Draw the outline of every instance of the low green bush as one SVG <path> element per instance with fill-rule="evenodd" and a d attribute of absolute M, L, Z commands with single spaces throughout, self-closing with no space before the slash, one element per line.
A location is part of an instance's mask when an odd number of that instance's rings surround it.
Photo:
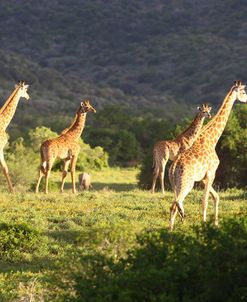
<path fill-rule="evenodd" d="M 38 231 L 30 226 L 26 224 L 22 223 L 17 224 L 13 223 L 0 223 L 0 257 L 1 261 L 13 262 L 28 261 L 32 256 L 32 255 L 39 251 L 43 248 L 43 241 L 42 234 Z"/>
<path fill-rule="evenodd" d="M 141 301 L 167 301 L 171 302 L 186 301 L 209 301 L 225 302 L 242 301 L 247 300 L 247 261 L 247 218 L 242 216 L 234 219 L 225 220 L 219 230 L 209 224 L 202 225 L 189 234 L 150 231 L 138 239 L 139 248 L 131 251 L 126 259 L 122 259 L 119 263 L 115 263 L 113 259 L 109 259 L 99 255 L 97 259 L 82 259 L 87 265 L 86 273 L 76 276 L 76 286 L 78 294 L 78 301 Z"/>

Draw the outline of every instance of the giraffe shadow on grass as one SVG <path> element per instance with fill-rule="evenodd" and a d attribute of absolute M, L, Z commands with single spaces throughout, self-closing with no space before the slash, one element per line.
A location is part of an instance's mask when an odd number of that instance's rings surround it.
<path fill-rule="evenodd" d="M 107 183 L 101 182 L 93 182 L 92 184 L 92 188 L 88 191 L 93 191 L 110 190 L 118 192 L 125 192 L 133 190 L 137 188 L 137 186 L 136 184 L 128 183 L 111 183 L 105 182 Z M 67 183 L 64 185 L 64 189 L 67 191 L 71 190 L 72 186 L 72 184 L 71 183 Z M 57 181 L 56 183 L 55 181 L 55 186 L 56 190 L 59 190 L 61 183 L 62 182 Z M 76 183 L 76 187 L 78 191 L 79 193 L 80 191 L 79 183 Z"/>

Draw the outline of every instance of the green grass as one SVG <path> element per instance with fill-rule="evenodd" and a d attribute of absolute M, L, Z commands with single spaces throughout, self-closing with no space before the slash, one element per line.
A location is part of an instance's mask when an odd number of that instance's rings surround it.
<path fill-rule="evenodd" d="M 87 276 L 88 262 L 86 266 L 82 259 L 89 256 L 96 263 L 99 255 L 112 259 L 116 262 L 127 255 L 128 251 L 137 247 L 137 236 L 141 235 L 148 231 L 161 231 L 168 228 L 169 208 L 173 198 L 173 194 L 169 192 L 164 196 L 159 193 L 152 195 L 147 191 L 141 191 L 136 188 L 136 178 L 137 170 L 115 168 L 102 171 L 92 172 L 93 190 L 86 192 L 79 192 L 74 196 L 71 192 L 71 183 L 67 184 L 65 193 L 61 194 L 54 188 L 48 196 L 42 193 L 36 195 L 30 191 L 12 194 L 4 192 L 0 193 L 0 223 L 6 224 L 12 235 L 13 241 L 5 243 L 4 257 L 0 255 L 0 301 L 68 301 L 69 297 L 73 300 L 76 295 L 74 288 L 74 274 L 79 272 Z M 186 219 L 182 224 L 177 217 L 175 225 L 175 233 L 193 233 L 193 226 L 201 224 L 201 204 L 202 192 L 194 190 L 185 200 L 185 209 Z M 237 216 L 246 211 L 246 201 L 247 193 L 240 190 L 229 190 L 220 194 L 219 217 L 220 221 L 224 218 Z M 213 206 L 209 201 L 208 220 L 213 221 Z M 59 182 L 60 174 L 53 173 L 51 177 L 54 182 Z M 23 228 L 28 231 L 22 234 L 26 245 L 18 237 Z M 3 239 L 0 235 L 0 248 Z M 15 257 L 11 258 L 12 252 Z"/>

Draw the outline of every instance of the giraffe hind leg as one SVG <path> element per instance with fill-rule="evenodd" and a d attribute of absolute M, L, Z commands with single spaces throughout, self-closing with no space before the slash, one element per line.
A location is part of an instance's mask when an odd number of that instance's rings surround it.
<path fill-rule="evenodd" d="M 156 164 L 155 164 L 153 172 L 153 178 L 151 190 L 151 193 L 154 193 L 155 191 L 156 182 L 159 174 L 159 167 L 156 167 Z"/>
<path fill-rule="evenodd" d="M 39 189 L 40 183 L 43 177 L 46 173 L 46 163 L 44 160 L 40 166 L 38 179 L 35 190 L 35 193 L 38 193 L 39 191 Z"/>
<path fill-rule="evenodd" d="M 70 162 L 70 159 L 67 160 L 67 158 L 64 162 L 64 165 L 62 174 L 62 178 L 61 189 L 60 188 L 61 193 L 63 192 L 64 188 L 65 179 L 67 175 Z"/>
<path fill-rule="evenodd" d="M 47 161 L 47 164 L 45 176 L 45 194 L 48 194 L 48 186 L 49 178 L 51 171 L 55 158 L 53 159 L 51 159 Z"/>
<path fill-rule="evenodd" d="M 167 161 L 168 160 L 162 159 L 161 166 L 159 170 L 159 175 L 161 190 L 162 194 L 164 194 L 165 190 L 164 185 L 164 181 L 165 169 Z"/>
<path fill-rule="evenodd" d="M 183 186 L 179 185 L 180 184 L 175 184 L 176 180 L 172 177 L 175 188 L 175 193 L 176 197 L 170 209 L 170 230 L 172 231 L 174 227 L 175 219 L 177 213 L 179 213 L 180 216 L 182 220 L 183 220 L 185 216 L 184 211 L 183 202 L 186 197 L 191 190 L 192 190 L 194 183 L 194 182 L 192 179 L 187 181 Z"/>
<path fill-rule="evenodd" d="M 3 170 L 3 172 L 8 184 L 10 192 L 12 192 L 13 194 L 14 189 L 13 191 L 13 186 L 10 178 L 8 168 L 3 156 L 1 156 L 0 161 L 1 166 Z"/>

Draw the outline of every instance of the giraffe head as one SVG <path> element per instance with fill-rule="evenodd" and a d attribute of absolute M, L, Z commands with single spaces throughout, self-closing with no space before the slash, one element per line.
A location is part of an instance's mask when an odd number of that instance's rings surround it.
<path fill-rule="evenodd" d="M 244 103 L 247 103 L 247 95 L 245 89 L 246 85 L 243 85 L 241 81 L 235 81 L 234 85 L 232 89 L 232 94 L 234 94 L 235 100 L 237 100 Z"/>
<path fill-rule="evenodd" d="M 211 112 L 210 114 L 212 107 L 210 107 L 210 106 L 206 104 L 202 104 L 202 106 L 197 107 L 198 110 L 201 115 L 206 118 L 211 118 Z"/>
<path fill-rule="evenodd" d="M 14 86 L 17 88 L 19 88 L 20 97 L 22 97 L 26 99 L 26 100 L 30 100 L 28 99 L 30 98 L 28 92 L 27 94 L 27 90 L 29 86 L 30 85 L 27 85 L 24 81 L 20 81 L 19 83 Z"/>
<path fill-rule="evenodd" d="M 79 111 L 81 113 L 91 112 L 96 113 L 96 111 L 92 105 L 91 105 L 89 100 L 85 99 L 86 100 L 82 101 L 80 106 Z"/>

